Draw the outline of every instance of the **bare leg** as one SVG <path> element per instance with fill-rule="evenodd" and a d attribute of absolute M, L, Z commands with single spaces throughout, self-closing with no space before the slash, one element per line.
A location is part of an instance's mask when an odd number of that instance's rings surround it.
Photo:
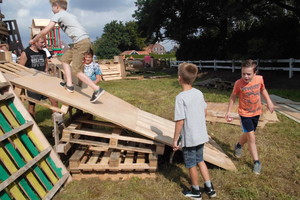
<path fill-rule="evenodd" d="M 82 82 L 86 84 L 90 87 L 95 91 L 99 89 L 99 86 L 94 83 L 87 75 L 82 72 L 78 72 L 76 75 Z"/>
<path fill-rule="evenodd" d="M 255 160 L 259 160 L 258 158 L 258 154 L 256 144 L 256 140 L 254 131 L 250 131 L 252 132 L 248 132 L 247 135 L 247 139 L 249 151 L 254 161 Z"/>
<path fill-rule="evenodd" d="M 30 116 L 35 117 L 35 105 L 33 105 L 29 104 L 28 107 L 28 112 L 32 115 Z"/>
<path fill-rule="evenodd" d="M 55 107 L 58 107 L 58 102 L 55 100 L 51 98 L 48 98 L 48 100 L 49 100 L 51 105 Z M 52 112 L 55 112 L 53 109 Z"/>
<path fill-rule="evenodd" d="M 189 168 L 189 173 L 191 180 L 192 185 L 196 186 L 199 185 L 198 178 L 198 174 L 196 166 L 195 166 L 191 168 Z"/>
<path fill-rule="evenodd" d="M 211 180 L 210 179 L 210 178 L 209 174 L 208 169 L 205 162 L 203 161 L 202 161 L 198 163 L 198 166 L 200 170 L 200 172 L 204 180 L 204 182 L 207 181 Z"/>
<path fill-rule="evenodd" d="M 62 65 L 64 69 L 65 74 L 64 72 L 66 82 L 68 86 L 72 86 L 73 85 L 72 80 L 71 68 L 69 64 L 65 63 L 62 63 Z"/>

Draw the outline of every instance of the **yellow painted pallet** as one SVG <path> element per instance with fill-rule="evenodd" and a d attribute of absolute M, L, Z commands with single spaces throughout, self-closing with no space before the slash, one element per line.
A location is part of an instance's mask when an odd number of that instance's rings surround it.
<path fill-rule="evenodd" d="M 17 97 L 9 84 L 0 72 L 0 200 L 13 199 L 51 199 L 56 193 L 70 177 L 68 172 L 63 164 L 46 139 L 21 102 Z"/>

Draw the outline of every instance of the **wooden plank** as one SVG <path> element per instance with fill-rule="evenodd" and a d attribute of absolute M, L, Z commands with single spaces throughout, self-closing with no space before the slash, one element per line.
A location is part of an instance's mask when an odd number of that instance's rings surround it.
<path fill-rule="evenodd" d="M 94 141 L 79 139 L 70 139 L 69 143 L 74 143 L 84 145 L 90 145 L 100 147 L 107 147 L 109 148 L 121 150 L 134 151 L 146 153 L 155 153 L 154 150 L 147 148 L 134 147 L 121 145 L 115 146 L 109 146 L 109 144 L 107 143 Z"/>
<path fill-rule="evenodd" d="M 24 130 L 33 125 L 33 122 L 31 121 L 27 121 L 29 122 L 25 122 L 27 123 L 22 125 L 19 127 L 15 128 L 1 136 L 0 137 L 0 142 L 6 139 L 19 132 Z"/>
<path fill-rule="evenodd" d="M 50 105 L 52 104 L 42 102 L 42 101 L 37 100 L 32 98 L 25 95 L 21 95 L 18 97 L 25 101 L 29 101 L 42 106 L 52 110 L 56 112 L 66 113 L 64 109 L 63 111 L 61 108 Z"/>
<path fill-rule="evenodd" d="M 161 145 L 161 143 L 156 142 L 152 140 L 139 138 L 126 136 L 122 136 L 115 134 L 116 135 L 110 134 L 111 132 L 107 130 L 101 130 L 97 130 L 97 132 L 93 130 L 85 129 L 80 130 L 76 129 L 71 129 L 67 128 L 63 130 L 65 130 L 70 132 L 71 133 L 80 135 L 84 135 L 89 136 L 98 137 L 117 140 L 128 141 L 141 143 L 153 145 Z"/>
<path fill-rule="evenodd" d="M 43 200 L 51 200 L 58 191 L 63 185 L 66 182 L 70 175 L 69 173 L 65 173 L 62 178 L 59 179 L 59 180 L 54 186 L 51 191 L 49 191 L 45 197 L 44 196 Z"/>
<path fill-rule="evenodd" d="M 31 199 L 39 199 L 39 198 L 35 192 L 32 189 L 27 181 L 28 180 L 32 177 L 29 173 L 25 174 L 26 180 L 25 178 L 21 178 L 19 182 L 19 183 L 23 190 L 28 196 Z M 19 154 L 15 149 L 12 144 L 7 141 L 3 141 L 4 146 L 7 151 L 11 154 L 15 161 L 17 166 L 20 168 L 26 165 L 25 164 L 25 163 Z M 2 163 L 4 164 L 11 174 L 17 172 L 17 168 L 14 163 L 9 157 L 9 155 L 8 157 L 1 146 L 0 148 L 0 154 Z M 4 134 L 0 128 L 0 135 L 2 135 Z"/>
<path fill-rule="evenodd" d="M 27 135 L 24 131 L 19 132 L 20 139 L 16 138 L 18 137 L 13 137 L 13 140 L 16 145 L 26 161 L 30 161 L 33 157 L 30 155 L 36 156 L 40 153 L 39 152 L 34 144 L 29 139 Z M 40 166 L 43 170 L 45 172 L 42 172 L 40 168 L 38 166 L 33 169 L 35 169 L 34 171 L 39 174 L 39 179 L 40 177 L 42 182 L 48 190 L 51 190 L 52 186 L 52 185 L 48 180 L 48 178 L 50 179 L 53 184 L 55 184 L 58 180 L 56 176 L 55 176 L 50 168 L 47 163 L 44 160 L 40 162 Z M 16 128 L 20 127 L 20 125 L 6 106 L 0 104 L 1 111 L 3 112 L 8 121 L 12 127 L 16 127 Z M 11 130 L 7 125 L 7 131 Z M 49 177 L 47 178 L 44 174 L 44 173 Z M 26 149 L 24 145 L 24 143 L 27 147 Z M 32 129 L 27 129 L 30 130 Z"/>
<path fill-rule="evenodd" d="M 33 129 L 29 129 L 27 133 L 29 135 L 23 134 L 21 137 L 21 139 L 25 140 L 29 143 L 32 141 L 34 145 L 31 145 L 35 148 L 30 148 L 31 153 L 35 156 L 40 152 L 44 150 L 45 148 L 41 142 L 41 138 L 38 138 L 36 134 L 31 130 Z M 48 156 L 47 158 L 46 156 L 47 163 L 43 161 L 42 163 L 41 161 L 41 166 L 45 171 L 48 175 L 48 176 L 53 183 L 57 182 L 57 179 L 52 174 L 50 168 L 54 171 L 57 177 L 60 178 L 62 177 L 62 168 L 58 168 L 52 159 L 52 157 Z M 13 102 L 9 102 L 9 107 L 13 112 L 16 117 L 20 123 L 21 124 L 27 123 L 26 122 L 22 115 L 16 108 Z M 50 166 L 50 167 L 46 164 L 48 163 Z"/>
<path fill-rule="evenodd" d="M 4 168 L 0 164 L 0 175 L 1 173 L 0 180 L 1 181 L 0 188 L 1 193 L 0 195 L 0 199 L 10 199 L 9 195 L 4 191 L 4 190 L 6 186 L 4 187 L 5 182 L 9 179 L 9 175 Z M 14 198 L 19 199 L 23 199 L 25 200 L 26 198 L 22 193 L 22 191 L 21 191 L 16 183 L 12 183 L 8 185 L 7 184 L 7 188 L 10 193 Z M 1 146 L 0 148 L 0 159 L 3 160 L 8 161 L 7 165 L 14 167 L 14 166 L 11 161 L 3 150 Z"/>
<path fill-rule="evenodd" d="M 32 159 L 31 161 L 27 162 L 27 164 L 21 168 L 16 172 L 14 173 L 7 179 L 0 184 L 0 190 L 2 190 L 12 183 L 23 174 L 28 170 L 31 168 L 38 162 L 47 154 L 50 152 L 51 148 L 52 147 L 49 147 L 46 149 L 37 156 Z"/>
<path fill-rule="evenodd" d="M 77 122 L 81 123 L 94 125 L 101 126 L 109 127 L 113 128 L 117 128 L 120 127 L 110 122 L 106 122 L 94 120 L 90 120 L 76 119 L 75 122 Z"/>
<path fill-rule="evenodd" d="M 77 149 L 74 153 L 69 160 L 69 166 L 71 169 L 76 168 L 78 167 L 82 158 L 85 153 L 86 149 Z"/>
<path fill-rule="evenodd" d="M 12 136 L 11 140 L 12 140 L 14 144 L 19 151 L 23 157 L 27 162 L 31 160 L 32 160 L 32 158 L 30 154 L 27 150 L 26 148 L 20 140 L 20 139 L 14 136 Z M 42 197 L 46 195 L 46 191 L 45 190 L 38 180 L 37 180 L 32 172 L 28 172 L 28 178 L 30 183 L 35 186 L 35 189 L 41 198 Z M 45 187 L 51 189 L 52 187 L 51 183 L 48 180 L 44 174 L 38 166 L 36 166 L 33 170 L 37 176 L 41 180 Z M 11 131 L 10 125 L 8 124 L 2 114 L 0 114 L 0 124 L 3 130 L 7 132 Z M 8 121 L 12 122 L 13 121 L 12 117 L 14 117 L 11 115 L 3 104 L 0 104 L 1 110 L 4 114 Z M 23 165 L 19 167 L 23 167 L 26 165 L 23 161 Z M 12 124 L 13 127 L 16 127 L 15 124 Z"/>
<path fill-rule="evenodd" d="M 120 157 L 119 159 L 120 155 L 120 152 L 112 152 L 110 156 L 109 162 L 109 166 L 110 168 L 119 167 L 119 163 Z"/>

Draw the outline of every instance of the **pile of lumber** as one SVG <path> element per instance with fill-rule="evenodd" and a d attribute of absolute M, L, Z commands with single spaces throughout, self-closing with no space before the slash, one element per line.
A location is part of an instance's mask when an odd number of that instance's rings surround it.
<path fill-rule="evenodd" d="M 238 103 L 235 103 L 232 108 L 231 113 L 231 117 L 234 119 L 230 122 L 225 121 L 225 115 L 227 111 L 228 105 L 228 103 L 214 103 L 208 102 L 207 105 L 207 114 L 206 119 L 207 121 L 215 123 L 216 122 L 227 123 L 235 125 L 240 125 L 240 118 L 238 112 Z M 274 123 L 279 121 L 275 112 L 271 113 L 267 108 L 266 105 L 263 105 L 263 112 L 259 120 L 258 127 L 264 128 L 264 126 L 268 123 Z"/>
<path fill-rule="evenodd" d="M 193 85 L 198 86 L 209 88 L 213 88 L 221 90 L 231 90 L 233 87 L 234 83 L 229 81 L 224 81 L 219 78 L 212 78 L 214 79 L 209 79 L 199 82 L 198 82 Z"/>
<path fill-rule="evenodd" d="M 287 99 L 271 94 L 270 97 L 272 101 L 274 104 L 275 110 L 280 113 L 297 122 L 300 123 L 300 102 L 297 102 Z"/>
<path fill-rule="evenodd" d="M 102 71 L 103 77 L 103 78 L 105 81 L 112 80 L 116 80 L 121 79 L 125 77 L 125 67 L 124 62 L 121 56 L 116 56 L 115 55 L 113 63 L 112 61 L 101 60 L 103 61 L 98 62 Z"/>

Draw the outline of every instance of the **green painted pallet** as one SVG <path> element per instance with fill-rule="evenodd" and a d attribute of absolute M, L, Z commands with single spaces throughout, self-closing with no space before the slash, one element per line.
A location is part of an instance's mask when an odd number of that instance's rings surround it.
<path fill-rule="evenodd" d="M 42 133 L 28 113 L 21 102 L 16 96 L 2 74 L 0 72 L 0 199 L 18 199 L 51 199 L 56 193 L 70 177 L 69 173 Z"/>

